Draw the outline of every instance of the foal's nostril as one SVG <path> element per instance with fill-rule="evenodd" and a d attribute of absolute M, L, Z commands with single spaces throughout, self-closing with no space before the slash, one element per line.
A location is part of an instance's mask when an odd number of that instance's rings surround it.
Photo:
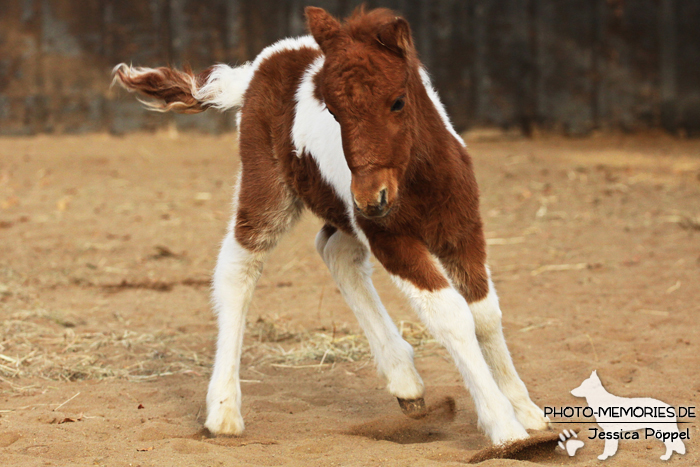
<path fill-rule="evenodd" d="M 384 188 L 380 191 L 379 196 L 379 203 L 378 208 L 383 209 L 388 204 L 387 197 L 387 190 L 388 189 Z"/>

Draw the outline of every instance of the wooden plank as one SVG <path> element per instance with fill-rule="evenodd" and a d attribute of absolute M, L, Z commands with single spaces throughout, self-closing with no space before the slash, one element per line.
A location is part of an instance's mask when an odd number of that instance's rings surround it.
<path fill-rule="evenodd" d="M 511 61 L 510 72 L 513 85 L 516 110 L 514 124 L 520 127 L 526 135 L 531 135 L 536 118 L 536 102 L 533 97 L 534 91 L 534 81 L 536 77 L 534 70 L 534 53 L 533 32 L 534 10 L 530 0 L 517 0 L 512 3 L 512 10 L 511 19 L 513 23 L 512 41 L 509 45 Z"/>
<path fill-rule="evenodd" d="M 104 0 L 103 15 L 103 21 L 105 32 L 105 56 L 110 63 L 128 62 L 138 66 L 153 66 L 165 64 L 172 61 L 172 54 L 170 46 L 170 30 L 168 17 L 170 6 L 168 0 L 153 0 L 146 2 L 139 0 Z"/>
<path fill-rule="evenodd" d="M 103 0 L 102 21 L 104 33 L 104 48 L 103 53 L 107 68 L 111 68 L 118 63 L 123 62 L 135 65 L 152 67 L 165 65 L 172 62 L 172 53 L 170 45 L 169 0 L 153 0 L 146 2 L 139 0 Z M 147 111 L 129 94 L 115 86 L 110 94 L 110 98 L 106 103 L 106 112 L 109 130 L 114 133 L 119 134 L 140 130 L 154 130 L 172 122 L 172 115 Z"/>
<path fill-rule="evenodd" d="M 227 8 L 223 0 L 212 0 L 205 2 L 194 0 L 170 0 L 169 12 L 171 63 L 179 68 L 189 66 L 196 71 L 202 70 L 214 64 L 228 61 L 228 51 L 226 46 L 227 22 Z M 193 115 L 174 114 L 173 119 L 178 129 L 203 131 L 209 133 L 219 133 L 229 128 L 230 122 L 224 115 L 216 111 L 209 111 L 201 114 Z"/>
<path fill-rule="evenodd" d="M 225 2 L 225 40 L 227 61 L 232 64 L 241 63 L 245 61 L 245 47 L 243 35 L 243 31 L 245 26 L 243 23 L 242 0 L 229 0 Z"/>
<path fill-rule="evenodd" d="M 467 127 L 472 119 L 473 105 L 471 101 L 470 86 L 471 82 L 470 61 L 472 54 L 471 37 L 466 26 L 469 19 L 469 4 L 460 1 L 442 0 L 434 3 L 423 18 L 421 26 L 422 35 L 417 41 L 427 40 L 427 46 L 418 43 L 421 54 L 421 58 L 432 79 L 434 86 L 438 91 L 452 122 L 461 128 Z"/>
<path fill-rule="evenodd" d="M 43 101 L 38 98 L 41 87 L 40 60 L 40 17 L 37 5 L 27 2 L 20 2 L 9 0 L 0 0 L 0 70 L 0 134 L 31 134 L 42 131 L 44 116 Z"/>
<path fill-rule="evenodd" d="M 212 0 L 205 2 L 194 0 L 170 0 L 169 16 L 170 20 L 172 61 L 177 66 L 188 64 L 194 69 L 203 69 L 216 62 L 226 61 L 228 57 L 226 48 L 227 12 L 227 4 L 222 0 Z"/>
<path fill-rule="evenodd" d="M 685 133 L 691 136 L 700 136 L 700 27 L 700 3 L 696 0 L 677 0 L 677 6 L 676 16 L 677 26 L 677 95 L 679 126 Z"/>
<path fill-rule="evenodd" d="M 40 38 L 41 94 L 47 106 L 44 124 L 44 131 L 64 133 L 98 131 L 103 129 L 103 116 L 104 94 L 109 82 L 102 53 L 101 9 L 99 0 L 86 0 L 78 4 L 69 0 L 55 0 L 51 2 L 41 2 L 40 13 L 41 17 Z"/>
<path fill-rule="evenodd" d="M 607 88 L 607 65 L 605 57 L 605 43 L 608 19 L 608 15 L 607 0 L 595 0 L 592 22 L 592 49 L 593 53 L 591 70 L 592 90 L 593 95 L 591 105 L 591 109 L 594 126 L 596 129 L 605 128 L 610 126 L 606 96 Z"/>
<path fill-rule="evenodd" d="M 287 28 L 286 20 L 282 25 L 279 21 L 280 17 L 279 12 L 280 8 L 285 9 L 290 6 L 285 3 L 279 4 L 275 2 L 264 2 L 253 0 L 243 1 L 242 12 L 245 19 L 245 27 L 246 59 L 251 60 L 267 46 L 284 37 L 284 32 Z"/>
<path fill-rule="evenodd" d="M 660 83 L 659 90 L 661 102 L 660 118 L 662 126 L 673 133 L 677 130 L 677 124 L 676 101 L 677 97 L 676 86 L 676 52 L 677 48 L 676 39 L 676 2 L 673 0 L 660 0 L 659 23 L 659 38 L 660 44 L 659 51 Z"/>
<path fill-rule="evenodd" d="M 606 15 L 607 19 L 603 50 L 605 77 L 604 93 L 606 110 L 604 115 L 606 126 L 630 130 L 636 130 L 658 126 L 660 109 L 659 87 L 659 6 L 655 0 L 637 0 L 636 2 L 608 3 Z"/>
<path fill-rule="evenodd" d="M 473 34 L 472 83 L 475 120 L 478 124 L 509 127 L 522 125 L 524 117 L 530 110 L 532 106 L 520 93 L 531 94 L 532 78 L 530 71 L 533 61 L 529 22 L 530 18 L 528 1 L 522 0 L 474 0 L 471 18 L 469 25 Z"/>
<path fill-rule="evenodd" d="M 474 107 L 473 96 L 471 92 L 472 82 L 471 65 L 474 55 L 472 37 L 467 27 L 470 19 L 470 6 L 468 2 L 458 1 L 451 2 L 450 9 L 445 12 L 449 15 L 450 27 L 450 34 L 437 40 L 438 45 L 436 60 L 442 65 L 436 68 L 443 71 L 436 85 L 442 101 L 445 105 L 452 122 L 457 128 L 464 129 L 474 124 Z"/>
<path fill-rule="evenodd" d="M 486 68 L 487 52 L 486 26 L 487 8 L 487 2 L 480 0 L 473 0 L 469 26 L 473 34 L 472 43 L 473 41 L 473 60 L 471 77 L 473 102 L 474 108 L 474 118 L 476 124 L 483 124 L 488 121 L 487 112 L 489 104 L 488 100 L 489 90 L 489 76 Z"/>
<path fill-rule="evenodd" d="M 537 26 L 536 48 L 538 72 L 537 99 L 537 110 L 539 119 L 545 127 L 571 134 L 585 134 L 593 128 L 594 122 L 592 107 L 593 95 L 592 77 L 594 8 L 589 0 L 574 0 L 567 2 L 547 2 L 539 0 L 535 11 Z"/>

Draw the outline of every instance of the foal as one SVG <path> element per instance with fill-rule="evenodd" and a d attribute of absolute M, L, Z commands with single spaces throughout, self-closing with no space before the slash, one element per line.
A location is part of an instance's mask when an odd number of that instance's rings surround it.
<path fill-rule="evenodd" d="M 404 341 L 382 304 L 371 282 L 370 250 L 391 275 L 435 338 L 449 350 L 475 402 L 480 425 L 494 444 L 528 437 L 526 429 L 547 429 L 548 420 L 530 398 L 514 367 L 502 333 L 500 305 L 486 266 L 486 250 L 478 204 L 478 192 L 471 161 L 417 57 L 407 22 L 387 9 L 359 11 L 342 24 L 321 8 L 307 7 L 306 14 L 311 36 L 283 40 L 265 49 L 253 63 L 234 68 L 219 64 L 197 75 L 168 68 L 133 68 L 123 64 L 115 67 L 115 79 L 125 88 L 164 100 L 165 104 L 146 104 L 157 110 L 196 113 L 211 107 L 222 109 L 239 107 L 238 124 L 242 166 L 234 196 L 234 214 L 220 252 L 213 280 L 213 294 L 219 327 L 216 359 L 207 397 L 208 416 L 205 425 L 213 434 L 240 434 L 243 430 L 239 369 L 246 313 L 266 257 L 306 206 L 326 222 L 316 238 L 317 249 L 368 338 L 379 371 L 407 414 L 423 411 L 424 385 L 414 366 L 412 347 Z"/>

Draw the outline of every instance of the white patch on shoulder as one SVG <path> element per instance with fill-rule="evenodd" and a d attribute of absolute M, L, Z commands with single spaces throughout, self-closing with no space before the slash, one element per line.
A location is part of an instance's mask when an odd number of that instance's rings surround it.
<path fill-rule="evenodd" d="M 459 141 L 461 145 L 466 147 L 465 141 L 461 138 L 452 125 L 450 120 L 437 92 L 433 87 L 427 71 L 422 66 L 419 70 L 423 84 L 429 97 L 433 103 L 445 126 L 452 135 Z"/>
<path fill-rule="evenodd" d="M 324 57 L 319 57 L 308 67 L 303 77 L 296 94 L 297 101 L 295 119 L 292 131 L 292 139 L 297 151 L 297 156 L 301 157 L 304 152 L 308 153 L 316 160 L 324 180 L 330 184 L 345 203 L 352 203 L 351 187 L 351 173 L 346 161 L 342 147 L 341 128 L 322 102 L 318 101 L 314 95 L 314 85 L 313 78 L 322 67 L 324 62 Z"/>
<path fill-rule="evenodd" d="M 324 104 L 318 101 L 314 95 L 314 76 L 322 69 L 324 62 L 324 55 L 316 59 L 307 69 L 296 92 L 296 110 L 294 123 L 292 129 L 292 141 L 296 149 L 297 157 L 302 157 L 305 153 L 313 157 L 320 170 L 322 178 L 331 186 L 336 194 L 344 203 L 355 234 L 363 244 L 368 245 L 368 240 L 355 221 L 354 207 L 351 189 L 351 172 L 347 164 L 342 145 L 341 129 L 338 123 L 326 108 Z"/>

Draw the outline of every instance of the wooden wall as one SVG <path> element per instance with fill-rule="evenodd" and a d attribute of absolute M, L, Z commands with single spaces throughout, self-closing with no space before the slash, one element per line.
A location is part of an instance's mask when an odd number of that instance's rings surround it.
<path fill-rule="evenodd" d="M 526 133 L 538 126 L 571 134 L 584 134 L 596 128 L 643 129 L 662 126 L 672 132 L 700 133 L 700 0 L 388 0 L 365 2 L 370 6 L 386 6 L 398 10 L 410 21 L 418 49 L 458 129 L 481 125 L 522 128 Z M 195 116 L 161 115 L 144 111 L 135 100 L 121 91 L 109 93 L 110 69 L 121 61 L 145 66 L 190 63 L 196 70 L 217 62 L 239 63 L 253 58 L 265 46 L 284 36 L 304 34 L 303 7 L 312 3 L 340 16 L 348 15 L 360 2 L 348 0 L 285 1 L 243 0 L 0 0 L 0 134 L 107 131 L 118 133 L 157 128 L 175 120 L 178 127 L 217 132 L 233 128 L 233 117 L 210 112 Z"/>

